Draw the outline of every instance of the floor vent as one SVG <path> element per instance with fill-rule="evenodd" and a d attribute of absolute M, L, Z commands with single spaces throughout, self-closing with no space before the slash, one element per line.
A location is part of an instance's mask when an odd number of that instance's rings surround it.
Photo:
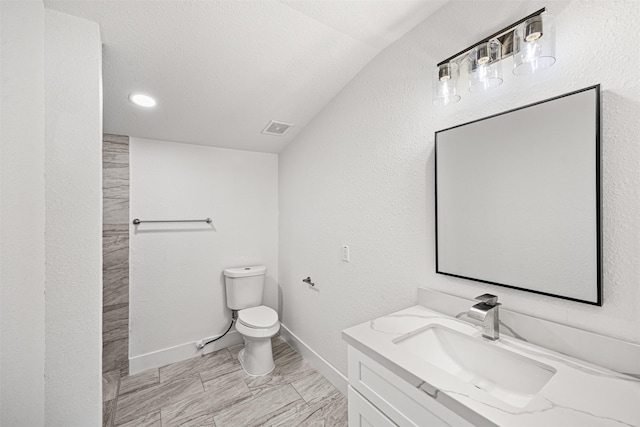
<path fill-rule="evenodd" d="M 281 122 L 273 121 L 272 119 L 262 132 L 264 134 L 282 136 L 294 125 Z"/>

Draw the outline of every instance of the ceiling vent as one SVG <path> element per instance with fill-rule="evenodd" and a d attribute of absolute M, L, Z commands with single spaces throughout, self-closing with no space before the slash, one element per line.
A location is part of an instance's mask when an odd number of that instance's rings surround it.
<path fill-rule="evenodd" d="M 281 122 L 273 121 L 272 119 L 262 132 L 264 134 L 282 136 L 294 125 Z"/>

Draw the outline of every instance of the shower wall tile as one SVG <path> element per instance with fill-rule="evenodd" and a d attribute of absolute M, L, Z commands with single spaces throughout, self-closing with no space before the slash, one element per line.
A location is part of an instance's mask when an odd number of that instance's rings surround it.
<path fill-rule="evenodd" d="M 103 341 L 113 341 L 128 338 L 128 321 L 129 303 L 112 305 L 103 307 Z"/>
<path fill-rule="evenodd" d="M 110 305 L 128 303 L 129 301 L 129 272 L 127 267 L 126 269 L 114 270 L 107 272 L 103 272 L 103 307 L 110 306 Z"/>
<path fill-rule="evenodd" d="M 103 162 L 103 196 L 105 199 L 116 198 L 124 199 L 124 195 L 129 195 L 129 168 L 119 167 L 112 167 L 108 165 L 105 167 Z"/>
<path fill-rule="evenodd" d="M 129 214 L 129 198 L 103 198 L 103 230 L 104 234 L 114 234 L 112 233 L 128 234 Z"/>
<path fill-rule="evenodd" d="M 128 338 L 125 339 L 103 342 L 103 373 L 116 370 L 120 370 L 121 376 L 128 375 Z"/>
<path fill-rule="evenodd" d="M 103 236 L 103 271 L 107 272 L 128 272 L 129 266 L 128 260 L 129 258 L 129 238 L 128 234 L 117 233 L 119 234 L 111 234 Z"/>
<path fill-rule="evenodd" d="M 128 375 L 129 272 L 129 137 L 117 135 L 105 134 L 103 138 L 103 372 L 117 371 L 121 376 Z"/>
<path fill-rule="evenodd" d="M 104 135 L 103 133 L 103 141 L 106 142 L 117 143 L 124 144 L 128 146 L 129 142 L 129 137 L 127 136 L 121 135 L 109 134 L 105 133 Z"/>
<path fill-rule="evenodd" d="M 103 171 L 102 178 L 102 185 L 103 197 L 106 199 L 122 199 L 129 200 L 129 138 L 110 135 L 103 140 L 102 149 L 102 167 Z"/>
<path fill-rule="evenodd" d="M 129 138 L 127 137 L 114 136 L 108 137 L 106 134 L 103 143 L 103 167 L 107 168 L 120 168 L 129 169 Z"/>

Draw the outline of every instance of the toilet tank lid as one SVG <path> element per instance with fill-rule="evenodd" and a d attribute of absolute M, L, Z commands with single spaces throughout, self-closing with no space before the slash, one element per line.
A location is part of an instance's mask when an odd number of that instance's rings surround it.
<path fill-rule="evenodd" d="M 244 267 L 225 269 L 223 274 L 227 277 L 247 277 L 260 275 L 264 275 L 266 272 L 266 266 L 252 266 L 250 267 Z"/>

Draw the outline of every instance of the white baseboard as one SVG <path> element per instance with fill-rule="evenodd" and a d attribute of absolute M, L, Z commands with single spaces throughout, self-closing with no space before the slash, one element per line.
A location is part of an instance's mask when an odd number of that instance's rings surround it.
<path fill-rule="evenodd" d="M 131 375 L 151 369 L 161 367 L 172 363 L 191 358 L 200 355 L 209 353 L 237 344 L 242 343 L 242 337 L 237 331 L 233 330 L 219 340 L 206 346 L 203 350 L 197 350 L 196 346 L 197 342 L 191 342 L 129 358 L 129 375 Z M 217 337 L 204 338 L 207 339 L 212 339 Z"/>
<path fill-rule="evenodd" d="M 342 393 L 346 396 L 347 392 L 348 380 L 341 372 L 312 349 L 298 337 L 294 334 L 283 324 L 281 324 L 280 334 L 283 339 L 307 361 L 322 375 L 338 389 Z"/>

